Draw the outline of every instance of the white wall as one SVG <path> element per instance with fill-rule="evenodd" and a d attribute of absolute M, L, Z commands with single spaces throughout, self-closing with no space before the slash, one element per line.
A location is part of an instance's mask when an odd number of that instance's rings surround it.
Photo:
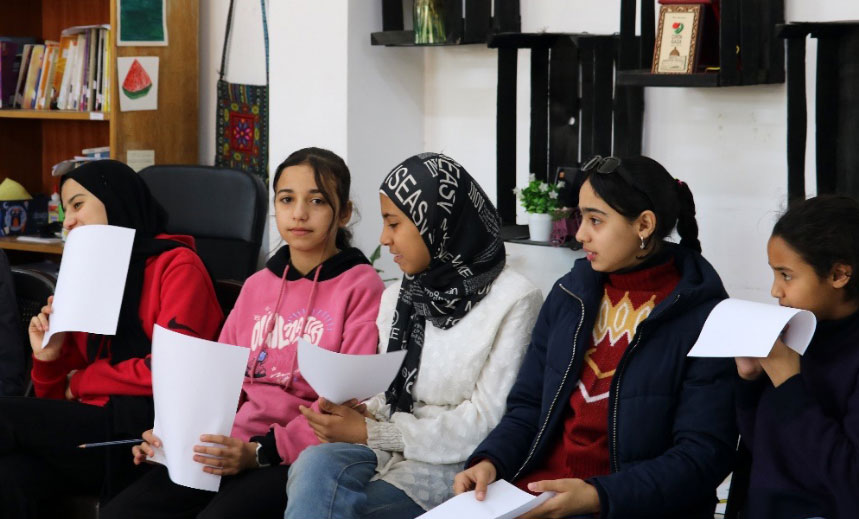
<path fill-rule="evenodd" d="M 345 44 L 348 51 L 347 127 L 347 143 L 344 158 L 349 166 L 352 178 L 352 198 L 360 213 L 360 220 L 353 226 L 354 244 L 369 256 L 378 245 L 382 226 L 378 195 L 381 182 L 385 175 L 405 158 L 423 151 L 424 131 L 424 56 L 422 49 L 373 47 L 369 44 L 371 32 L 382 30 L 381 8 L 379 3 L 357 2 L 351 0 L 348 11 L 348 35 Z M 401 273 L 389 254 L 385 250 L 376 266 L 383 270 L 382 278 L 399 278 Z"/>
<path fill-rule="evenodd" d="M 855 0 L 787 0 L 785 8 L 785 20 L 792 22 L 819 22 L 842 21 L 859 21 L 859 3 Z"/>

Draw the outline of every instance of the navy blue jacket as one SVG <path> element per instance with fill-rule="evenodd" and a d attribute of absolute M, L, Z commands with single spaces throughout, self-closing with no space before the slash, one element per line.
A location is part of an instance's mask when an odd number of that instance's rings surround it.
<path fill-rule="evenodd" d="M 854 519 L 859 517 L 859 346 L 859 312 L 843 319 L 819 322 L 811 343 L 801 359 L 801 372 L 775 389 L 766 376 L 752 383 L 743 381 L 738 396 L 738 419 L 743 442 L 749 446 L 752 453 L 752 463 L 746 516 L 752 518 L 802 519 L 812 517 L 825 517 L 829 519 Z"/>
<path fill-rule="evenodd" d="M 608 427 L 611 473 L 588 480 L 599 490 L 602 518 L 712 518 L 716 501 L 715 489 L 730 471 L 737 440 L 732 387 L 737 377 L 733 359 L 686 358 L 712 308 L 727 295 L 717 273 L 700 254 L 673 244 L 666 244 L 682 277 L 677 286 L 638 327 L 635 336 L 618 364 L 610 389 Z M 556 283 L 540 312 L 522 368 L 508 397 L 506 413 L 497 426 L 473 453 L 468 464 L 483 457 L 493 462 L 501 479 L 513 481 L 538 467 L 560 436 L 572 392 L 576 386 L 604 289 L 605 275 L 594 271 L 586 260 L 580 258 L 571 271 Z"/>

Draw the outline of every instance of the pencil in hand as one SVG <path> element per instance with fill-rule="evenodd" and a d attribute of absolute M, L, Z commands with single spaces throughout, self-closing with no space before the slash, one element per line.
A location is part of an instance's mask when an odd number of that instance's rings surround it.
<path fill-rule="evenodd" d="M 136 444 L 144 442 L 143 438 L 138 438 L 134 439 L 130 439 L 109 441 L 102 442 L 88 443 L 78 445 L 78 448 L 85 449 L 87 448 L 104 447 L 121 445 Z"/>

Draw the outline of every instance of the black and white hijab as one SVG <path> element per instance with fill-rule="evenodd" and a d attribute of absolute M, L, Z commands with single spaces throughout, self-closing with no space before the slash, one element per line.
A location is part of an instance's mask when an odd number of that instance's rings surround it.
<path fill-rule="evenodd" d="M 430 253 L 431 260 L 427 270 L 413 276 L 404 275 L 389 337 L 387 351 L 407 350 L 401 369 L 386 393 L 386 400 L 391 406 L 391 412 L 411 412 L 413 405 L 412 389 L 419 369 L 426 321 L 438 328 L 448 329 L 455 325 L 486 295 L 505 264 L 505 249 L 501 234 L 501 220 L 495 208 L 482 189 L 466 170 L 453 159 L 437 153 L 423 153 L 409 158 L 392 170 L 381 184 L 380 192 L 389 198 L 417 227 Z"/>

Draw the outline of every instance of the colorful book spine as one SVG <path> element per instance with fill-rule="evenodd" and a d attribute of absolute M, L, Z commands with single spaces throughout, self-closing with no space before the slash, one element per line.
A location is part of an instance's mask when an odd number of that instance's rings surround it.
<path fill-rule="evenodd" d="M 13 101 L 13 107 L 22 107 L 23 103 L 23 97 L 25 84 L 28 71 L 31 54 L 32 54 L 33 44 L 25 44 L 22 52 L 21 63 L 19 67 L 18 78 L 15 93 L 15 97 Z"/>
<path fill-rule="evenodd" d="M 33 47 L 24 91 L 22 107 L 26 109 L 31 109 L 35 108 L 36 92 L 43 62 L 45 45 L 39 44 Z"/>
<path fill-rule="evenodd" d="M 61 38 L 55 67 L 49 100 L 49 104 L 50 108 L 54 109 L 58 108 L 58 102 L 63 82 L 65 78 L 65 71 L 69 58 L 72 37 L 64 34 Z"/>
<path fill-rule="evenodd" d="M 19 59 L 21 47 L 18 43 L 9 41 L 0 41 L 0 108 L 7 108 L 11 107 L 13 102 L 17 80 L 17 69 L 20 65 Z"/>

